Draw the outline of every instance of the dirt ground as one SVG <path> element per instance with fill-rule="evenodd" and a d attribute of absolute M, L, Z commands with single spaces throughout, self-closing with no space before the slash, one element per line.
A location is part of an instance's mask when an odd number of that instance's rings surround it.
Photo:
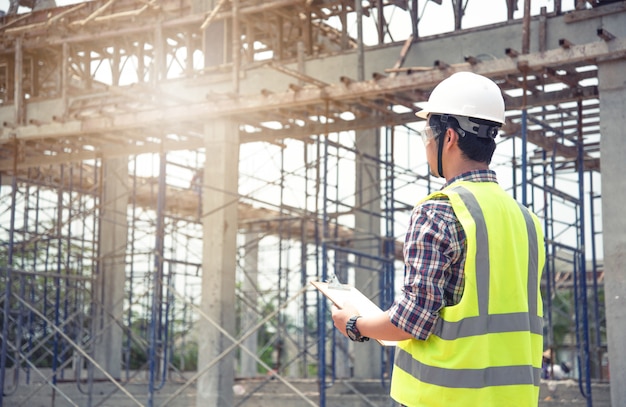
<path fill-rule="evenodd" d="M 194 385 L 188 386 L 181 392 L 184 383 L 167 382 L 149 398 L 147 383 L 141 380 L 130 383 L 116 385 L 110 382 L 97 382 L 90 385 L 73 382 L 61 382 L 56 384 L 56 389 L 45 383 L 33 380 L 31 384 L 6 389 L 2 404 L 6 406 L 25 405 L 30 407 L 101 406 L 121 407 L 140 406 L 196 407 L 196 389 Z M 319 389 L 316 379 L 300 380 L 289 380 L 290 384 L 297 388 L 296 392 L 280 381 L 261 378 L 237 381 L 234 389 L 236 394 L 234 406 L 249 407 L 309 407 L 313 405 L 320 406 Z M 327 385 L 325 396 L 325 407 L 394 407 L 395 403 L 390 398 L 384 384 L 377 380 L 359 380 L 339 381 Z M 578 382 L 574 380 L 562 380 L 558 381 L 543 381 L 541 386 L 539 407 L 611 407 L 609 383 L 596 383 L 592 385 L 592 399 L 590 404 L 581 393 Z"/>

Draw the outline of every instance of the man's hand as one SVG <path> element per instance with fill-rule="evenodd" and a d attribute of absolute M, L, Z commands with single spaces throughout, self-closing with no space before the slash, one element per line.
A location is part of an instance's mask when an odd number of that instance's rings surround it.
<path fill-rule="evenodd" d="M 366 337 L 373 339 L 389 341 L 399 341 L 414 338 L 411 334 L 402 330 L 391 323 L 387 312 L 381 312 L 381 313 L 364 317 L 358 319 L 357 327 L 361 334 Z M 333 306 L 331 310 L 333 322 L 335 326 L 343 335 L 347 337 L 346 330 L 347 323 L 350 318 L 356 315 L 360 315 L 355 306 L 350 303 L 344 303 L 341 308 Z"/>
<path fill-rule="evenodd" d="M 351 317 L 356 315 L 360 315 L 356 308 L 350 303 L 344 303 L 341 308 L 336 307 L 338 306 L 333 305 L 331 309 L 332 314 L 332 318 L 334 322 L 334 326 L 345 336 L 347 337 L 346 330 L 346 326 L 348 321 Z"/>

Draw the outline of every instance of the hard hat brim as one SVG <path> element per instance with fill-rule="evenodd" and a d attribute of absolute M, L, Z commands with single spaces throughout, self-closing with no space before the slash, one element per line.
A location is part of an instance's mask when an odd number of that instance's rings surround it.
<path fill-rule="evenodd" d="M 415 113 L 415 115 L 419 118 L 423 119 L 427 119 L 428 114 L 431 113 L 429 107 L 429 103 L 427 102 L 423 102 L 421 103 L 417 103 L 416 106 L 421 109 L 421 110 Z"/>

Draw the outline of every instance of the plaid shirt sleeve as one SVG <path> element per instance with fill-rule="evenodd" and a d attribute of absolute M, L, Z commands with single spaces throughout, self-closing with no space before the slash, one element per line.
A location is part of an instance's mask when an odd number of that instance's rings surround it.
<path fill-rule="evenodd" d="M 451 205 L 447 198 L 428 200 L 415 207 L 411 216 L 410 226 L 406 235 L 404 249 L 405 272 L 402 291 L 400 296 L 388 311 L 392 323 L 421 340 L 426 340 L 432 331 L 442 307 L 458 303 L 462 295 L 464 286 L 463 269 L 465 258 L 465 234 L 455 215 Z"/>

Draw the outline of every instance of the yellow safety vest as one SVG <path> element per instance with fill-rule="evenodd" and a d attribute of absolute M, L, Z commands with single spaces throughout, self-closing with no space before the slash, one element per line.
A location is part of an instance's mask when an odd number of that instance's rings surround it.
<path fill-rule="evenodd" d="M 483 407 L 488 406 L 536 407 L 538 402 L 543 344 L 543 310 L 540 289 L 540 281 L 545 259 L 545 251 L 541 226 L 536 216 L 509 196 L 497 183 L 458 181 L 424 199 L 447 196 L 466 234 L 465 288 L 459 304 L 442 308 L 433 332 L 426 341 L 413 339 L 400 342 L 396 349 L 391 389 L 391 398 L 407 406 Z"/>

